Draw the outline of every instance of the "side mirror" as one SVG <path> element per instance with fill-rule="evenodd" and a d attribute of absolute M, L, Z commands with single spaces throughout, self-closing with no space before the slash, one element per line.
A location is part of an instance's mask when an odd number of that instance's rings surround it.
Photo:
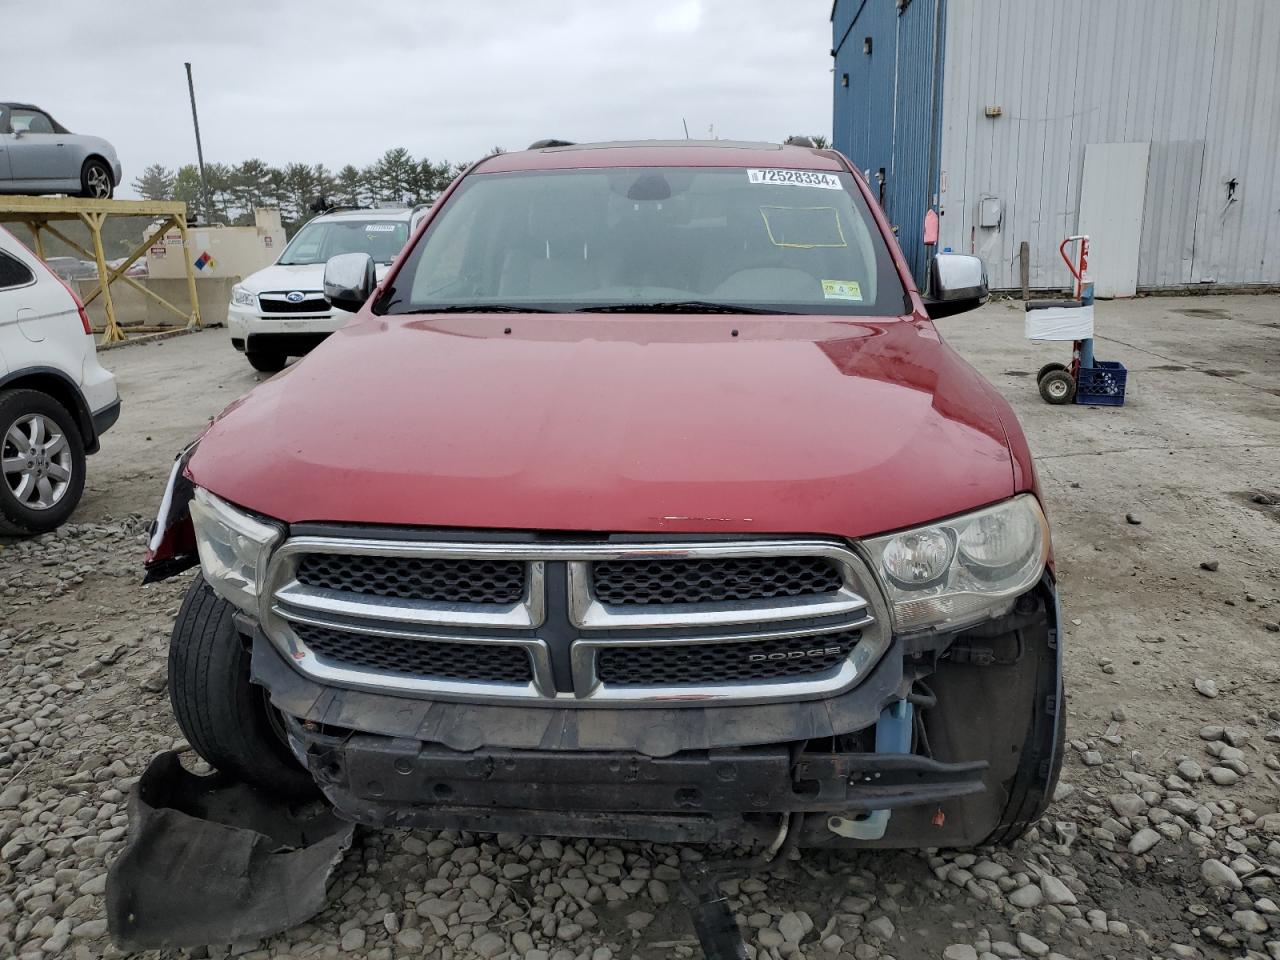
<path fill-rule="evenodd" d="M 334 307 L 351 312 L 357 312 L 367 301 L 374 291 L 376 284 L 375 267 L 372 258 L 366 253 L 348 253 L 334 256 L 326 262 L 323 279 L 324 295 Z"/>
<path fill-rule="evenodd" d="M 927 283 L 924 297 L 925 307 L 931 318 L 936 319 L 974 309 L 986 303 L 989 298 L 988 281 L 984 263 L 976 256 L 942 253 L 934 256 L 929 263 Z"/>
<path fill-rule="evenodd" d="M 21 139 L 25 135 L 26 131 L 22 129 L 16 129 L 16 128 L 12 130 L 12 134 L 15 140 Z"/>

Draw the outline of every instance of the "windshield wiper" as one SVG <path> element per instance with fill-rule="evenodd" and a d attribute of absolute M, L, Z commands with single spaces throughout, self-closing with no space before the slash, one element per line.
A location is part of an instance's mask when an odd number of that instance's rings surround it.
<path fill-rule="evenodd" d="M 719 314 L 784 314 L 788 311 L 698 300 L 662 301 L 644 303 L 621 303 L 579 308 L 574 312 L 631 313 L 696 313 Z"/>
<path fill-rule="evenodd" d="M 543 307 L 525 306 L 509 304 L 451 304 L 438 306 L 423 306 L 410 312 L 422 314 L 435 313 L 547 313 L 556 312 Z"/>

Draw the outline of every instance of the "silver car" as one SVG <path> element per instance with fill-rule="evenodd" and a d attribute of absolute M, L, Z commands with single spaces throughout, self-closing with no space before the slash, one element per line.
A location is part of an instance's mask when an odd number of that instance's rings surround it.
<path fill-rule="evenodd" d="M 73 134 L 44 111 L 31 104 L 0 102 L 0 194 L 40 194 L 63 193 L 99 199 L 110 198 L 121 179 L 121 166 L 114 147 L 103 138 Z"/>

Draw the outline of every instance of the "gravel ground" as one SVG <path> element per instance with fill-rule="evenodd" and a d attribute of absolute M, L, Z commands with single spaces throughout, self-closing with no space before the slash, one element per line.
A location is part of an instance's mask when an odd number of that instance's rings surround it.
<path fill-rule="evenodd" d="M 1069 751 L 1057 802 L 1035 830 L 1011 848 L 952 852 L 867 853 L 843 858 L 810 852 L 765 874 L 739 877 L 725 887 L 755 957 L 945 958 L 1280 957 L 1280 514 L 1276 451 L 1280 446 L 1280 299 L 1267 297 L 1144 300 L 1099 306 L 1100 356 L 1125 361 L 1133 372 L 1129 401 L 1123 409 L 1049 408 L 1035 395 L 1034 370 L 1066 351 L 1022 341 L 1019 307 L 1002 303 L 943 323 L 944 334 L 1014 402 L 1036 453 L 1054 526 L 1068 629 Z M 102 901 L 106 867 L 125 842 L 127 792 L 153 753 L 181 742 L 169 712 L 163 667 L 168 634 L 185 582 L 137 586 L 143 533 L 172 455 L 202 422 L 257 379 L 217 331 L 104 353 L 121 382 L 125 415 L 91 463 L 87 496 L 73 523 L 53 535 L 0 545 L 0 957 L 120 957 L 107 940 Z M 531 960 L 691 957 L 699 955 L 687 916 L 674 900 L 682 861 L 739 857 L 742 851 L 414 831 L 362 831 L 335 877 L 329 907 L 310 922 L 268 942 L 210 946 L 195 957 L 523 958 Z"/>

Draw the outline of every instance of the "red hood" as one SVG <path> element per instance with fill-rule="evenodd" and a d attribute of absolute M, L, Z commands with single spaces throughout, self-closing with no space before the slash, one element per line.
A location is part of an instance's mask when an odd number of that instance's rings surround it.
<path fill-rule="evenodd" d="M 940 340 L 931 323 L 906 320 L 835 321 L 825 318 L 484 315 L 466 314 L 437 318 L 371 317 L 343 328 L 305 359 L 228 408 L 208 430 L 189 466 L 192 479 L 233 503 L 282 520 L 579 531 L 833 534 L 856 537 L 917 524 L 999 500 L 1015 493 L 1014 466 L 1001 420 L 979 375 Z"/>

